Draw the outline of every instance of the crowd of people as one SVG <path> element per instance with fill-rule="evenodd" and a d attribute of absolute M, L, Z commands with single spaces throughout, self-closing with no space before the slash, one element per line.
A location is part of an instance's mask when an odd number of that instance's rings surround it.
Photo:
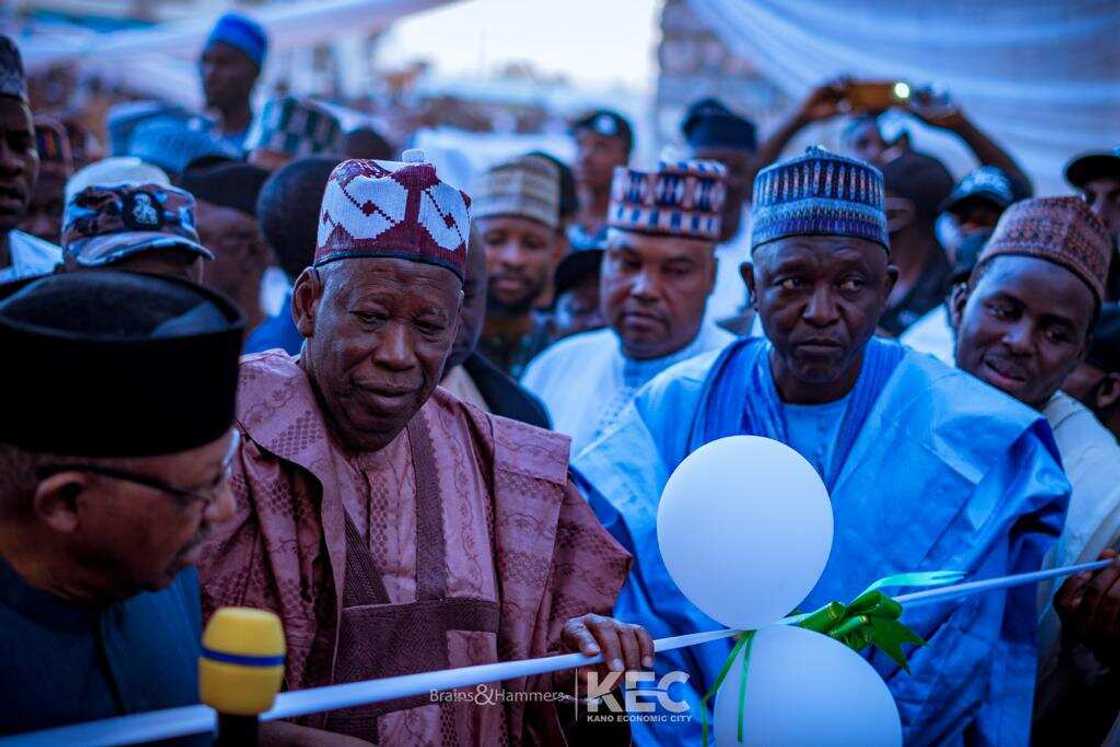
<path fill-rule="evenodd" d="M 261 725 L 263 745 L 576 743 L 699 744 L 703 698 L 732 647 L 724 640 L 654 656 L 652 639 L 718 627 L 677 590 L 657 549 L 656 506 L 669 473 L 702 444 L 737 433 L 765 436 L 790 445 L 815 467 L 832 498 L 836 527 L 831 558 L 804 608 L 850 599 L 872 580 L 895 573 L 949 568 L 979 579 L 1117 556 L 1120 533 L 1120 150 L 1072 154 L 1064 175 L 1074 196 L 1035 196 L 1027 173 L 953 102 L 921 92 L 891 104 L 956 137 L 975 155 L 975 169 L 957 182 L 939 160 L 884 132 L 858 81 L 839 79 L 818 87 L 764 140 L 748 117 L 709 97 L 692 104 L 679 126 L 688 153 L 646 169 L 630 164 L 635 130 L 618 112 L 597 109 L 570 124 L 577 157 L 570 165 L 543 151 L 509 155 L 468 185 L 450 185 L 419 150 L 396 151 L 373 129 L 345 130 L 331 110 L 301 96 L 272 97 L 257 113 L 250 102 L 269 47 L 266 31 L 245 15 L 219 19 L 199 59 L 206 115 L 153 102 L 125 103 L 108 111 L 109 157 L 81 164 L 64 123 L 31 110 L 19 48 L 0 36 L 0 339 L 8 353 L 0 377 L 6 397 L 0 439 L 0 735 L 197 703 L 200 626 L 220 606 L 262 607 L 280 616 L 288 645 L 283 686 L 289 690 L 567 652 L 604 655 L 603 666 L 488 685 L 489 692 L 551 692 L 558 698 L 408 699 Z M 1120 744 L 1120 561 L 1096 573 L 914 609 L 905 620 L 926 642 L 911 653 L 908 672 L 880 653 L 867 654 L 895 695 L 907 744 Z M 576 679 L 629 670 L 687 673 L 675 696 L 689 704 L 692 719 L 589 722 Z M 785 152 L 799 131 L 844 116 L 842 151 Z"/>

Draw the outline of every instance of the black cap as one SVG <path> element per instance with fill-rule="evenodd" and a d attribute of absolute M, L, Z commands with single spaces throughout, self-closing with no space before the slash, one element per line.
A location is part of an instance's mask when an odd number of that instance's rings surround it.
<path fill-rule="evenodd" d="M 729 108 L 717 99 L 709 97 L 696 101 L 687 109 L 680 126 L 681 133 L 690 146 L 696 148 L 706 147 L 739 149 L 754 152 L 757 148 L 757 135 L 755 125 L 749 120 L 732 112 Z"/>
<path fill-rule="evenodd" d="M 598 109 L 587 113 L 574 120 L 571 125 L 570 130 L 574 134 L 581 130 L 590 130 L 604 137 L 617 137 L 623 140 L 625 148 L 628 153 L 633 149 L 633 133 L 631 125 L 626 118 L 616 111 L 604 109 Z"/>
<path fill-rule="evenodd" d="M 217 164 L 209 168 L 190 171 L 184 174 L 181 180 L 181 187 L 193 194 L 196 199 L 203 200 L 214 205 L 233 208 L 255 218 L 257 200 L 262 187 L 271 175 L 269 171 L 247 163 L 239 162 Z"/>
<path fill-rule="evenodd" d="M 558 265 L 554 277 L 555 296 L 557 297 L 577 286 L 588 278 L 599 274 L 605 250 L 599 249 L 587 249 L 579 251 L 574 251 L 565 256 Z"/>
<path fill-rule="evenodd" d="M 1083 154 L 1070 161 L 1065 168 L 1065 177 L 1068 183 L 1075 187 L 1082 187 L 1088 182 L 1101 177 L 1109 177 L 1120 179 L 1120 146 L 1111 151 L 1093 152 Z"/>
<path fill-rule="evenodd" d="M 1120 304 L 1113 302 L 1102 305 L 1099 319 L 1093 331 L 1093 335 L 1086 359 L 1087 362 L 1108 373 L 1120 372 Z"/>
<path fill-rule="evenodd" d="M 10 364 L 0 367 L 0 388 L 9 394 L 0 423 L 0 441 L 31 451 L 91 457 L 141 457 L 175 453 L 199 447 L 220 438 L 233 424 L 239 357 L 244 327 L 244 317 L 227 298 L 186 281 L 134 273 L 102 271 L 54 275 L 0 287 L 0 344 Z"/>
<path fill-rule="evenodd" d="M 968 174 L 958 182 L 947 199 L 942 204 L 939 212 L 951 212 L 969 202 L 986 201 L 1002 212 L 1015 201 L 1014 192 L 1011 180 L 1005 172 L 997 167 L 986 165 L 978 168 Z"/>

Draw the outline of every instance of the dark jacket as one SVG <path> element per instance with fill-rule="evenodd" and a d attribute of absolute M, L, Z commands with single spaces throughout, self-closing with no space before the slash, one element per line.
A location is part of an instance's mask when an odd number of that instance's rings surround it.
<path fill-rule="evenodd" d="M 469 375 L 494 414 L 513 419 L 532 425 L 547 429 L 552 427 L 547 411 L 540 401 L 478 352 L 474 352 L 463 364 L 464 368 Z"/>

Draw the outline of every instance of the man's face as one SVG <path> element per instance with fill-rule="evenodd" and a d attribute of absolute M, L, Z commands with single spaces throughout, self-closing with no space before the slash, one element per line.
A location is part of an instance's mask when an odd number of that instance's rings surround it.
<path fill-rule="evenodd" d="M 1120 241 L 1120 178 L 1112 177 L 1102 177 L 1091 180 L 1081 187 L 1081 191 L 1083 198 L 1089 206 L 1091 210 L 1106 226 L 1115 243 Z"/>
<path fill-rule="evenodd" d="M 329 420 L 349 449 L 375 451 L 390 443 L 424 404 L 440 380 L 444 364 L 455 338 L 463 295 L 461 281 L 448 269 L 397 258 L 357 258 L 337 261 L 318 269 L 308 268 L 297 280 L 293 297 L 293 313 L 300 331 L 306 339 L 301 359 L 321 398 Z"/>
<path fill-rule="evenodd" d="M 609 189 L 615 167 L 627 165 L 628 157 L 624 142 L 620 137 L 602 135 L 590 129 L 580 129 L 575 134 L 577 149 L 577 156 L 573 166 L 573 173 L 577 183 L 584 184 L 594 189 L 603 190 Z"/>
<path fill-rule="evenodd" d="M 956 253 L 964 239 L 976 233 L 993 230 L 1003 211 L 995 204 L 985 199 L 966 199 L 940 215 L 938 219 L 938 237 L 951 265 L 956 261 Z"/>
<path fill-rule="evenodd" d="M 510 216 L 497 216 L 476 220 L 485 255 L 488 278 L 488 307 L 514 315 L 527 314 L 546 290 L 560 260 L 563 247 L 559 232 L 533 220 Z"/>
<path fill-rule="evenodd" d="M 257 66 L 241 51 L 223 42 L 217 42 L 207 46 L 200 59 L 200 71 L 206 105 L 222 111 L 232 108 L 248 100 L 259 73 Z"/>
<path fill-rule="evenodd" d="M 125 598 L 141 591 L 153 591 L 166 587 L 185 567 L 198 563 L 202 545 L 214 527 L 231 517 L 236 506 L 228 485 L 224 462 L 229 455 L 232 433 L 228 433 L 210 444 L 174 455 L 128 460 L 127 472 L 193 493 L 202 493 L 202 498 L 186 498 L 127 480 L 90 473 L 80 473 L 86 487 L 76 497 L 77 523 L 71 538 L 74 558 L 85 570 L 93 570 L 108 588 L 107 593 L 114 598 Z"/>
<path fill-rule="evenodd" d="M 460 312 L 460 322 L 458 331 L 445 367 L 445 372 L 461 364 L 474 352 L 485 321 L 487 293 L 486 257 L 476 233 L 472 231 L 468 252 L 467 264 L 463 288 L 463 300 Z"/>
<path fill-rule="evenodd" d="M 21 230 L 55 244 L 60 244 L 64 201 L 65 180 L 57 176 L 40 173 L 36 183 L 31 201 L 24 219 L 19 226 Z"/>
<path fill-rule="evenodd" d="M 866 118 L 852 125 L 845 133 L 845 146 L 857 158 L 880 166 L 890 146 L 883 138 L 875 120 Z"/>
<path fill-rule="evenodd" d="M 957 329 L 956 360 L 958 367 L 1031 406 L 1041 408 L 1084 357 L 1095 301 L 1090 289 L 1073 273 L 1051 262 L 1033 257 L 1004 255 L 991 259 L 991 264 L 983 268 L 971 291 L 957 299 L 954 310 Z"/>
<path fill-rule="evenodd" d="M 18 227 L 25 216 L 31 200 L 39 168 L 39 162 L 32 116 L 27 105 L 12 97 L 0 96 L 0 235 Z"/>
<path fill-rule="evenodd" d="M 753 265 L 744 265 L 744 275 L 756 301 L 763 328 L 775 351 L 775 378 L 787 377 L 791 383 L 786 389 L 835 384 L 845 379 L 860 362 L 864 347 L 873 334 L 897 274 L 882 247 L 876 243 L 856 238 L 829 236 L 795 236 L 768 243 L 755 250 Z"/>
<path fill-rule="evenodd" d="M 714 160 L 723 164 L 728 169 L 727 182 L 727 192 L 723 210 L 720 242 L 727 241 L 734 237 L 738 231 L 741 222 L 743 206 L 745 202 L 751 176 L 751 168 L 753 153 L 745 149 L 723 148 L 698 148 L 690 150 L 690 158 Z"/>
<path fill-rule="evenodd" d="M 716 266 L 711 243 L 692 239 L 646 235 L 612 230 L 601 268 L 601 309 L 607 320 L 620 338 L 624 353 L 630 358 L 645 359 L 665 356 L 683 348 L 695 338 L 703 317 L 708 296 L 714 285 Z"/>
<path fill-rule="evenodd" d="M 566 291 L 557 298 L 554 319 L 555 334 L 558 339 L 585 331 L 603 328 L 607 323 L 600 306 L 601 289 L 599 275 L 589 275 L 587 279 Z"/>
<path fill-rule="evenodd" d="M 245 283 L 252 283 L 254 292 L 259 284 L 260 275 L 266 267 L 268 255 L 256 220 L 241 211 L 199 200 L 197 206 L 196 221 L 200 242 L 216 256 L 205 271 L 206 285 L 233 298 L 239 298 Z"/>

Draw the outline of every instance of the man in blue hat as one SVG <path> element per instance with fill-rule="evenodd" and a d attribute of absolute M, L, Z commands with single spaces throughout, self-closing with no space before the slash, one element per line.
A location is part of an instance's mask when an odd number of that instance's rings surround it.
<path fill-rule="evenodd" d="M 756 127 L 750 120 L 735 113 L 717 99 L 705 98 L 695 102 L 688 108 L 679 128 L 687 144 L 689 158 L 711 160 L 722 163 L 727 170 L 726 189 L 721 232 L 716 250 L 717 275 L 715 288 L 708 300 L 706 318 L 711 321 L 723 320 L 733 316 L 746 306 L 744 289 L 739 273 L 739 265 L 749 258 L 749 233 L 743 229 L 747 222 L 743 220 L 754 172 L 753 161 L 757 148 Z"/>
<path fill-rule="evenodd" d="M 890 259 L 882 173 L 868 164 L 812 147 L 805 155 L 767 167 L 755 180 L 752 210 L 752 262 L 742 270 L 765 333 L 677 365 L 644 387 L 612 431 L 577 457 L 572 467 L 599 519 L 637 558 L 614 612 L 620 619 L 641 621 L 656 638 L 719 627 L 679 593 L 656 550 L 656 506 L 668 475 L 689 453 L 717 438 L 741 434 L 770 437 L 791 446 L 813 465 L 830 491 L 837 528 L 827 569 L 800 608 L 810 611 L 832 600 L 849 601 L 874 580 L 900 572 L 953 569 L 981 578 L 1037 570 L 1062 525 L 1070 490 L 1043 416 L 932 358 L 873 335 L 898 273 Z M 1033 588 L 1021 591 L 987 594 L 907 611 L 907 623 L 928 643 L 910 653 L 910 673 L 879 652 L 867 654 L 895 695 L 908 744 L 1026 744 L 1036 668 L 1037 603 Z M 725 641 L 658 657 L 658 672 L 687 671 L 692 724 L 632 723 L 638 744 L 697 744 L 701 694 L 709 688 L 731 648 Z"/>
<path fill-rule="evenodd" d="M 250 98 L 264 63 L 268 45 L 267 34 L 258 22 L 238 13 L 227 13 L 218 20 L 207 41 L 200 59 L 200 70 L 206 104 L 218 117 L 218 123 L 214 134 L 227 144 L 240 150 L 253 118 Z"/>

